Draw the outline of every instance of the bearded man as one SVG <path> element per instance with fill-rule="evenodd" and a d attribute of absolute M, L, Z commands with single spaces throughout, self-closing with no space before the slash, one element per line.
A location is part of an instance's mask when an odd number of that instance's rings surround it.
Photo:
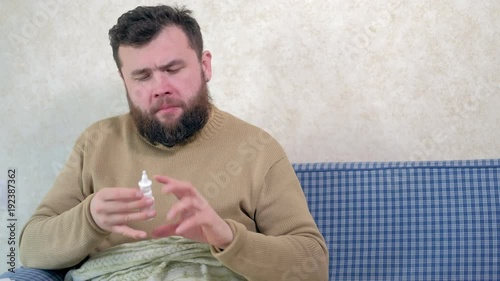
<path fill-rule="evenodd" d="M 122 15 L 109 33 L 114 59 L 124 84 L 130 109 L 129 113 L 99 121 L 86 129 L 78 139 L 66 165 L 50 190 L 24 228 L 20 239 L 20 255 L 24 268 L 15 275 L 20 280 L 22 272 L 32 269 L 59 270 L 85 266 L 93 259 L 118 247 L 147 243 L 170 237 L 180 237 L 205 246 L 210 256 L 224 268 L 234 273 L 237 280 L 327 280 L 328 252 L 324 240 L 309 211 L 300 184 L 282 147 L 267 133 L 217 108 L 211 101 L 207 85 L 212 76 L 211 53 L 203 49 L 203 40 L 199 25 L 188 10 L 161 5 L 152 7 L 139 7 Z M 152 191 L 154 199 L 146 196 L 136 187 L 143 170 L 154 177 Z M 139 264 L 120 269 L 131 271 L 141 268 Z"/>

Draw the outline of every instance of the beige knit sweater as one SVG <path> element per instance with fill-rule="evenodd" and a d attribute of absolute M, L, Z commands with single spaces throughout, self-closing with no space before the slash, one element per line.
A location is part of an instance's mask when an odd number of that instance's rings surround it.
<path fill-rule="evenodd" d="M 250 280 L 327 280 L 328 262 L 328 253 L 324 240 L 308 210 L 305 198 L 293 169 L 282 148 L 269 134 L 213 106 L 207 125 L 186 143 L 169 148 L 148 143 L 139 135 L 129 114 L 103 120 L 90 126 L 78 139 L 64 169 L 57 178 L 54 184 L 22 231 L 20 242 L 20 259 L 24 266 L 49 269 L 64 268 L 77 264 L 90 255 L 116 245 L 133 241 L 133 239 L 100 229 L 93 220 L 90 213 L 90 202 L 95 192 L 105 187 L 125 187 L 136 188 L 143 169 L 150 175 L 165 175 L 181 180 L 191 182 L 203 195 L 214 209 L 230 226 L 234 233 L 235 240 L 222 252 L 212 247 L 212 254 L 230 269 Z M 153 220 L 129 223 L 131 227 L 151 233 L 153 229 L 165 223 L 167 211 L 176 200 L 174 196 L 162 194 L 159 183 L 154 182 L 152 187 L 157 215 Z"/>

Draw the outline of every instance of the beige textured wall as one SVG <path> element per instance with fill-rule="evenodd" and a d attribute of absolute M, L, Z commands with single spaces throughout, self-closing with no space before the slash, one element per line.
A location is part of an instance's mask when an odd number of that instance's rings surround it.
<path fill-rule="evenodd" d="M 369 161 L 500 158 L 500 113 L 500 4 L 499 0 L 467 1 L 463 0 L 355 1 L 351 0 L 195 1 L 181 1 L 193 10 L 203 29 L 207 47 L 213 54 L 214 78 L 209 85 L 216 104 L 221 108 L 268 130 L 280 141 L 294 162 L 317 161 Z M 140 4 L 149 3 L 155 4 L 160 1 L 136 1 L 2 0 L 0 4 L 0 97 L 2 126 L 0 142 L 1 178 L 7 178 L 7 167 L 17 167 L 17 234 L 51 184 L 66 159 L 75 139 L 84 128 L 98 119 L 128 111 L 124 91 L 113 62 L 106 33 L 120 14 Z M 8 268 L 3 261 L 8 248 L 5 228 L 7 213 L 1 210 L 0 271 Z"/>

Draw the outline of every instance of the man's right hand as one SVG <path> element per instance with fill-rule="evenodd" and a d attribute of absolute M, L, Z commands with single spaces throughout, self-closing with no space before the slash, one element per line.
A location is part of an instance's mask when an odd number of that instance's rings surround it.
<path fill-rule="evenodd" d="M 90 205 L 91 215 L 98 226 L 104 230 L 109 232 L 121 234 L 135 239 L 146 238 L 148 233 L 131 228 L 127 224 L 132 221 L 146 220 L 156 216 L 156 211 L 148 209 L 153 203 L 151 198 L 145 197 L 140 190 L 131 188 L 103 188 L 96 193 L 92 199 Z"/>

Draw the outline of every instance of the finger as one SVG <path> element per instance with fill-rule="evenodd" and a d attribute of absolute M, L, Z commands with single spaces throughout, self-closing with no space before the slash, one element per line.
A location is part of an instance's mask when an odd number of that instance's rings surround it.
<path fill-rule="evenodd" d="M 185 181 L 179 180 L 176 179 L 171 177 L 159 175 L 156 175 L 155 174 L 154 179 L 160 183 L 165 184 L 177 184 L 186 185 L 190 185 L 190 183 Z"/>
<path fill-rule="evenodd" d="M 154 202 L 153 198 L 144 197 L 138 200 L 128 201 L 101 201 L 95 204 L 94 208 L 96 213 L 101 214 L 114 214 L 134 212 L 152 206 Z"/>
<path fill-rule="evenodd" d="M 143 197 L 143 193 L 139 190 L 134 188 L 129 188 L 118 187 L 114 188 L 105 188 L 97 192 L 99 196 L 102 200 L 107 201 L 118 201 L 125 200 L 123 201 L 130 200 L 139 199 Z"/>
<path fill-rule="evenodd" d="M 134 212 L 147 208 L 153 205 L 155 201 L 151 198 L 147 197 L 143 197 L 142 199 L 124 202 L 120 201 L 109 201 L 105 203 L 105 207 L 108 214 L 114 214 Z"/>
<path fill-rule="evenodd" d="M 115 226 L 116 225 L 124 225 L 130 222 L 135 221 L 140 221 L 149 219 L 155 217 L 157 213 L 156 212 L 155 210 L 144 210 L 137 212 L 133 212 L 107 215 L 103 222 L 104 223 L 111 226 L 111 225 Z"/>
<path fill-rule="evenodd" d="M 178 217 L 182 219 L 184 219 L 201 210 L 202 209 L 200 204 L 197 204 L 197 200 L 191 197 L 184 197 L 177 202 L 172 206 L 167 214 L 167 220 L 171 220 Z"/>
<path fill-rule="evenodd" d="M 168 184 L 171 180 L 175 180 L 173 178 L 166 176 L 159 175 L 156 175 L 155 174 L 154 179 L 160 183 L 164 184 Z"/>
<path fill-rule="evenodd" d="M 165 194 L 172 193 L 178 199 L 180 199 L 184 197 L 190 197 L 201 198 L 201 196 L 198 192 L 195 187 L 194 187 L 189 183 L 182 183 L 184 182 L 174 183 L 172 182 L 162 187 L 161 192 Z"/>
<path fill-rule="evenodd" d="M 125 225 L 118 225 L 116 226 L 115 226 L 110 230 L 114 233 L 122 234 L 122 235 L 136 239 L 143 239 L 147 237 L 147 233 L 145 231 L 137 230 Z"/>
<path fill-rule="evenodd" d="M 165 176 L 154 176 L 155 181 L 156 180 L 160 183 L 164 184 L 164 188 L 170 189 L 171 186 L 175 186 L 179 188 L 177 189 L 187 190 L 194 189 L 191 183 L 185 181 L 177 180 L 173 178 Z"/>
<path fill-rule="evenodd" d="M 172 236 L 175 235 L 176 229 L 179 224 L 168 224 L 159 227 L 153 230 L 152 236 L 156 238 Z"/>
<path fill-rule="evenodd" d="M 175 230 L 175 235 L 185 236 L 190 230 L 195 228 L 197 227 L 201 227 L 200 217 L 195 215 L 194 215 L 179 223 L 179 224 Z"/>

